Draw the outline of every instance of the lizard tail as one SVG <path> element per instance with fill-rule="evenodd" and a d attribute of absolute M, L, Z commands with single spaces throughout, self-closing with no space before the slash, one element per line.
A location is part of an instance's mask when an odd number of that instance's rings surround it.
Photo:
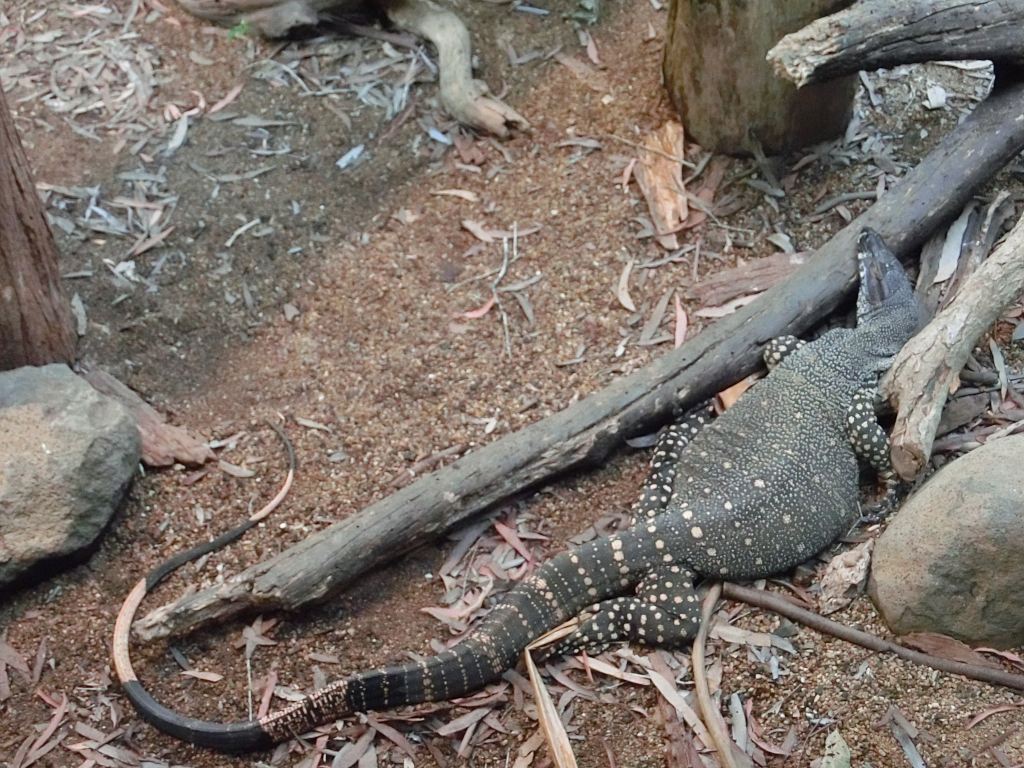
<path fill-rule="evenodd" d="M 321 724 L 355 712 L 375 711 L 426 702 L 459 698 L 500 679 L 505 671 L 514 667 L 520 654 L 535 639 L 582 611 L 587 606 L 633 587 L 643 571 L 639 570 L 632 577 L 622 569 L 628 555 L 635 563 L 643 558 L 643 543 L 629 531 L 610 538 L 601 538 L 552 558 L 505 596 L 470 635 L 453 647 L 425 660 L 361 672 L 335 681 L 316 691 L 303 700 L 259 719 L 258 725 L 275 742 L 291 738 Z"/>
<path fill-rule="evenodd" d="M 582 611 L 588 605 L 624 591 L 635 584 L 644 571 L 640 567 L 628 568 L 625 563 L 642 564 L 649 556 L 638 536 L 629 531 L 607 538 L 600 538 L 552 558 L 505 596 L 472 633 L 454 647 L 422 661 L 365 671 L 337 680 L 296 703 L 256 719 L 226 723 L 201 720 L 182 715 L 159 703 L 138 680 L 129 657 L 130 630 L 137 610 L 148 593 L 178 567 L 237 539 L 279 504 L 291 485 L 295 466 L 294 453 L 286 436 L 274 427 L 289 453 L 289 473 L 277 497 L 243 524 L 208 543 L 201 544 L 166 561 L 134 586 L 118 613 L 113 636 L 113 661 L 121 686 L 140 716 L 156 728 L 191 744 L 234 753 L 263 749 L 348 714 L 461 697 L 499 679 L 533 640 Z"/>
<path fill-rule="evenodd" d="M 145 577 L 137 582 L 124 601 L 116 618 L 112 641 L 112 656 L 116 674 L 125 693 L 142 718 L 159 729 L 189 743 L 212 747 L 228 752 L 244 752 L 269 747 L 273 742 L 258 721 L 245 721 L 237 723 L 220 723 L 204 721 L 181 715 L 158 703 L 139 681 L 131 662 L 129 648 L 131 626 L 138 608 L 148 593 L 164 579 L 182 565 L 225 546 L 238 538 L 277 508 L 289 492 L 294 479 L 296 464 L 294 449 L 284 432 L 274 423 L 268 422 L 284 445 L 288 460 L 288 473 L 277 494 L 265 505 L 240 525 L 205 543 L 200 544 L 176 555 L 156 567 Z"/>

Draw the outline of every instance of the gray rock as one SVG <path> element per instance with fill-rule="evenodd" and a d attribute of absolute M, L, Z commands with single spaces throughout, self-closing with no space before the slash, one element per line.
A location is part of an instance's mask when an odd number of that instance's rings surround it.
<path fill-rule="evenodd" d="M 133 419 L 121 404 L 99 393 L 64 365 L 50 365 L 39 368 L 27 367 L 0 373 L 0 585 L 44 574 L 51 561 L 71 555 L 95 542 L 121 501 L 140 459 L 140 438 Z"/>
<path fill-rule="evenodd" d="M 889 627 L 898 635 L 918 631 L 939 632 L 972 643 L 1011 648 L 1024 643 L 1024 488 L 1024 436 L 1011 436 L 994 441 L 941 468 L 901 509 L 877 541 L 868 591 Z"/>

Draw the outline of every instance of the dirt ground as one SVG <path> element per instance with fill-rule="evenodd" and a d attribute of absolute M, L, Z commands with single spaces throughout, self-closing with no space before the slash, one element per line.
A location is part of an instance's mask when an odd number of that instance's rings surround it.
<path fill-rule="evenodd" d="M 607 0 L 598 25 L 580 29 L 565 17 L 579 9 L 569 0 L 552 0 L 545 16 L 516 6 L 454 2 L 472 30 L 480 74 L 533 122 L 533 132 L 501 142 L 462 135 L 436 105 L 428 51 L 410 38 L 270 44 L 205 26 L 154 0 L 95 3 L 13 0 L 0 9 L 0 75 L 54 222 L 69 294 L 77 296 L 83 362 L 107 369 L 196 436 L 229 441 L 220 457 L 255 474 L 169 469 L 141 476 L 97 550 L 86 562 L 2 601 L 2 640 L 38 667 L 34 676 L 11 673 L 9 698 L 0 702 L 0 764 L 25 766 L 18 751 L 40 735 L 64 695 L 70 706 L 38 766 L 142 766 L 351 765 L 342 740 L 290 744 L 261 756 L 229 757 L 182 745 L 141 722 L 111 679 L 108 645 L 115 613 L 133 583 L 164 558 L 235 525 L 275 491 L 284 470 L 279 448 L 262 421 L 282 418 L 300 458 L 296 486 L 281 509 L 242 540 L 178 574 L 142 607 L 148 610 L 188 589 L 220 580 L 389 494 L 414 465 L 456 445 L 459 454 L 550 414 L 660 354 L 673 343 L 674 310 L 643 332 L 669 289 L 683 301 L 691 337 L 710 321 L 686 288 L 720 269 L 777 253 L 783 232 L 797 251 L 813 249 L 869 203 L 852 199 L 815 214 L 824 199 L 891 183 L 958 121 L 988 87 L 987 70 L 929 66 L 867 76 L 847 139 L 772 163 L 786 195 L 764 194 L 765 169 L 749 161 L 730 161 L 715 201 L 723 226 L 707 223 L 684 234 L 681 243 L 702 246 L 674 257 L 646 236 L 648 210 L 635 184 L 620 183 L 638 142 L 673 116 L 659 83 L 665 12 L 656 1 Z M 711 642 L 723 712 L 734 696 L 758 735 L 752 750 L 759 765 L 803 767 L 822 755 L 827 734 L 838 729 L 852 750 L 854 766 L 910 765 L 892 722 L 905 722 L 927 765 L 1005 766 L 1024 763 L 1021 697 L 865 651 L 731 605 L 721 613 L 737 626 L 787 637 L 793 651 L 765 655 L 741 643 Z M 452 601 L 441 574 L 460 531 L 409 554 L 313 611 L 277 616 L 251 663 L 257 701 L 272 670 L 278 678 L 275 705 L 340 673 L 429 651 L 452 629 L 419 609 Z M 377 716 L 385 728 L 362 743 L 368 721 L 354 718 L 331 733 L 363 745 L 359 765 L 545 765 L 532 706 L 508 683 L 469 703 Z M 672 766 L 665 746 L 671 729 L 654 687 L 585 673 L 563 661 L 551 688 L 562 701 L 580 766 Z M 249 617 L 171 643 L 136 644 L 135 667 L 159 700 L 193 716 L 227 720 L 246 717 L 246 666 L 240 642 Z M 596 520 L 628 511 L 645 474 L 644 453 L 626 450 L 592 473 L 569 476 L 495 512 L 538 556 L 557 550 Z M 503 256 L 498 230 L 522 232 L 497 305 L 481 316 Z M 523 565 L 498 536 L 476 529 L 477 550 L 515 570 Z M 837 616 L 842 622 L 886 634 L 869 602 L 862 598 Z M 683 694 L 691 687 L 686 653 L 668 655 Z M 477 725 L 445 729 L 445 724 L 486 707 L 489 711 Z M 615 289 L 631 260 L 630 311 Z M 224 677 L 214 681 L 182 675 L 181 663 Z M 994 185 L 1021 194 L 1020 177 L 1009 172 Z M 387 724 L 405 734 L 412 757 L 384 733 Z M 361 145 L 363 153 L 346 169 L 335 163 Z M 937 86 L 947 94 L 944 106 L 925 105 Z M 135 110 L 140 78 L 153 86 Z M 559 61 L 556 50 L 582 64 L 573 69 Z M 601 65 L 590 62 L 583 29 Z"/>

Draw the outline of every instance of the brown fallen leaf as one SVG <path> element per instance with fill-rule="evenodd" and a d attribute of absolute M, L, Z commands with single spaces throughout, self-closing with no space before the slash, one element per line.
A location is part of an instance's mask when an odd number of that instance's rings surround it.
<path fill-rule="evenodd" d="M 176 463 L 197 466 L 215 458 L 213 451 L 204 443 L 194 438 L 183 428 L 167 424 L 161 415 L 133 391 L 105 371 L 96 369 L 83 371 L 82 375 L 94 389 L 121 402 L 135 417 L 142 443 L 142 461 L 152 467 L 170 466 Z"/>
<path fill-rule="evenodd" d="M 835 612 L 845 607 L 861 594 L 868 575 L 874 539 L 869 539 L 861 544 L 834 557 L 827 565 L 821 580 L 821 591 L 819 601 L 820 612 L 825 615 Z"/>
<path fill-rule="evenodd" d="M 1015 703 L 994 706 L 980 712 L 969 721 L 966 727 L 969 731 L 981 722 L 991 716 L 1000 713 L 1014 711 L 1024 706 L 1024 703 Z"/>
<path fill-rule="evenodd" d="M 1002 669 L 1001 665 L 988 658 L 961 641 L 951 637 L 937 633 L 923 632 L 906 634 L 899 638 L 901 643 L 929 654 L 990 669 Z"/>
<path fill-rule="evenodd" d="M 684 229 L 691 229 L 703 223 L 708 217 L 708 213 L 711 209 L 718 188 L 724 178 L 730 159 L 716 155 L 710 161 L 701 187 L 694 196 L 699 204 L 694 204 L 687 220 L 683 226 Z"/>
<path fill-rule="evenodd" d="M 586 87 L 597 93 L 607 93 L 610 89 L 610 84 L 606 76 L 590 64 L 567 54 L 560 52 L 553 57 L 564 66 Z"/>
<path fill-rule="evenodd" d="M 182 675 L 187 676 L 207 682 L 218 682 L 223 679 L 223 675 L 215 672 L 197 670 L 193 669 L 181 671 Z"/>
<path fill-rule="evenodd" d="M 455 197 L 470 202 L 479 202 L 480 198 L 476 193 L 468 190 L 458 189 L 441 189 L 437 190 L 433 190 L 430 194 L 437 196 L 442 196 Z"/>
<path fill-rule="evenodd" d="M 720 413 L 730 409 L 745 391 L 746 392 L 761 376 L 760 372 L 746 377 L 735 384 L 719 392 L 715 398 L 716 406 Z"/>
<path fill-rule="evenodd" d="M 682 306 L 678 294 L 675 295 L 675 319 L 674 342 L 674 348 L 678 348 L 685 340 L 688 327 L 688 319 L 684 308 Z"/>
<path fill-rule="evenodd" d="M 687 220 L 689 213 L 687 196 L 682 177 L 682 164 L 673 158 L 684 159 L 684 134 L 682 124 L 676 121 L 668 121 L 657 131 L 644 138 L 643 147 L 651 151 L 641 151 L 633 173 L 646 200 L 655 229 L 657 242 L 668 251 L 678 249 L 678 240 L 675 234 Z"/>
<path fill-rule="evenodd" d="M 707 307 L 700 309 L 695 312 L 696 316 L 709 319 L 715 319 L 727 316 L 734 313 L 735 311 L 756 299 L 761 294 L 752 294 L 739 297 L 720 306 L 714 307 Z"/>
<path fill-rule="evenodd" d="M 222 459 L 218 461 L 218 468 L 225 473 L 233 477 L 243 479 L 254 477 L 256 473 L 251 469 L 234 464 Z"/>
<path fill-rule="evenodd" d="M 496 297 L 493 293 L 490 298 L 480 307 L 476 309 L 463 312 L 461 316 L 470 319 L 478 319 L 484 317 L 496 303 Z"/>
<path fill-rule="evenodd" d="M 480 223 L 469 219 L 461 220 L 461 226 L 469 232 L 480 241 L 488 244 L 493 243 L 495 239 L 491 232 Z"/>

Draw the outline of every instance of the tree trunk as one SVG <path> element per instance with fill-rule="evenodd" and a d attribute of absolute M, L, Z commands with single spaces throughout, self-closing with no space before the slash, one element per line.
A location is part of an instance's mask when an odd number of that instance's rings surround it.
<path fill-rule="evenodd" d="M 710 151 L 731 154 L 750 154 L 756 141 L 767 153 L 781 153 L 842 135 L 849 120 L 856 81 L 852 76 L 823 85 L 799 90 L 774 75 L 764 56 L 780 38 L 849 3 L 845 0 L 671 0 L 663 65 L 664 77 L 669 94 L 691 138 Z"/>
<path fill-rule="evenodd" d="M 569 469 L 597 464 L 628 437 L 649 431 L 760 366 L 762 345 L 776 335 L 803 332 L 832 312 L 854 285 L 856 240 L 863 226 L 878 230 L 895 253 L 905 257 L 918 248 L 934 229 L 951 219 L 991 176 L 1024 148 L 1024 120 L 1020 119 L 1024 85 L 1019 83 L 989 97 L 874 206 L 828 241 L 788 280 L 632 375 L 621 378 L 565 409 L 469 453 L 447 467 L 420 478 L 404 488 L 224 582 L 157 609 L 134 624 L 142 639 L 161 637 L 252 610 L 293 609 L 326 598 L 371 567 L 378 566 L 468 520 L 481 511 Z"/>
<path fill-rule="evenodd" d="M 71 363 L 74 359 L 76 335 L 73 328 L 69 305 L 61 289 L 56 247 L 34 184 L 28 162 L 18 137 L 0 85 L 0 371 L 27 365 L 40 365 L 57 362 Z"/>
<path fill-rule="evenodd" d="M 768 58 L 779 74 L 802 86 L 865 70 L 893 67 L 902 64 L 942 60 L 987 59 L 995 62 L 997 70 L 1020 72 L 1024 65 L 1024 5 L 1018 0 L 978 0 L 969 4 L 958 0 L 862 0 L 849 8 L 826 18 L 818 19 L 803 29 L 787 35 L 769 53 Z"/>

